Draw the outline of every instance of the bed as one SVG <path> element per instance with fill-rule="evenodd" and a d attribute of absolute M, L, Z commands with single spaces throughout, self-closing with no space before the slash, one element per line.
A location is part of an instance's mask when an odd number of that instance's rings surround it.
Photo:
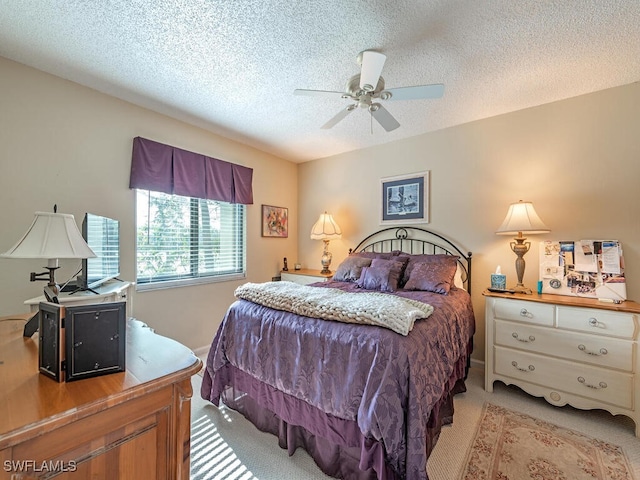
<path fill-rule="evenodd" d="M 313 458 L 321 470 L 331 477 L 361 480 L 428 479 L 426 464 L 443 425 L 453 421 L 453 395 L 464 391 L 475 329 L 475 322 L 470 298 L 471 276 L 471 253 L 465 253 L 453 242 L 438 234 L 419 228 L 384 228 L 365 238 L 336 269 L 333 280 L 306 286 L 296 286 L 307 299 L 300 308 L 306 308 L 325 294 L 340 297 L 340 302 L 361 299 L 369 306 L 373 302 L 403 302 L 402 310 L 392 303 L 393 317 L 405 317 L 405 309 L 431 307 L 426 318 L 412 319 L 405 335 L 393 326 L 312 317 L 317 311 L 287 309 L 277 296 L 276 309 L 240 288 L 235 292 L 239 298 L 228 310 L 210 348 L 201 390 L 202 397 L 219 406 L 221 402 L 242 414 L 261 430 L 276 434 L 280 446 L 292 454 L 299 447 L 304 448 Z M 265 284 L 246 285 L 260 292 L 262 288 L 292 288 L 290 282 L 269 282 Z"/>

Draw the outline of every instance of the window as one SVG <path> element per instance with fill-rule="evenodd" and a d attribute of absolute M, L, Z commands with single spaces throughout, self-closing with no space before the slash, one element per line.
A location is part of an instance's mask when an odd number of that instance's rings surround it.
<path fill-rule="evenodd" d="M 139 289 L 161 288 L 240 278 L 245 277 L 245 205 L 219 201 L 200 199 L 138 189 L 136 195 L 137 237 L 137 283 Z"/>

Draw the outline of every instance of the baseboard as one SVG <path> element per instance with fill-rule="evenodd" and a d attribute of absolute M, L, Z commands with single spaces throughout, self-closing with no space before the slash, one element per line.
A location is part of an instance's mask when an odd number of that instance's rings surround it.
<path fill-rule="evenodd" d="M 485 367 L 485 362 L 481 360 L 479 360 L 472 358 L 471 357 L 470 362 L 471 367 L 481 369 L 483 372 Z"/>
<path fill-rule="evenodd" d="M 210 345 L 206 345 L 206 346 L 199 347 L 195 349 L 193 349 L 193 353 L 197 356 L 200 357 L 206 355 L 207 355 L 208 352 L 210 348 Z"/>

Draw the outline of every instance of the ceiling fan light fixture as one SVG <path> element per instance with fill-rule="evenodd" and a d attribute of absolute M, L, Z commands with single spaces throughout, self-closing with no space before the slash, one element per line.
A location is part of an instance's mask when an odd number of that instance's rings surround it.
<path fill-rule="evenodd" d="M 388 132 L 399 128 L 400 124 L 382 104 L 372 102 L 376 100 L 387 101 L 431 99 L 442 97 L 444 90 L 444 84 L 422 85 L 394 88 L 385 91 L 385 82 L 381 74 L 386 58 L 384 54 L 375 51 L 367 50 L 358 54 L 357 61 L 361 68 L 360 73 L 353 76 L 348 80 L 344 92 L 298 89 L 294 90 L 294 94 L 310 96 L 339 96 L 344 99 L 354 102 L 339 112 L 320 128 L 325 129 L 330 129 L 342 120 L 350 113 L 359 107 L 368 110 L 373 118 Z"/>

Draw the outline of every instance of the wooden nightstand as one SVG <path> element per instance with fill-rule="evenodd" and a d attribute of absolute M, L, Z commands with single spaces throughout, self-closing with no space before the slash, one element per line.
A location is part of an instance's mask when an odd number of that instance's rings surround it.
<path fill-rule="evenodd" d="M 331 279 L 334 273 L 322 274 L 320 270 L 304 269 L 299 270 L 281 271 L 281 281 L 288 281 L 304 285 L 319 282 L 325 282 Z"/>
<path fill-rule="evenodd" d="M 636 436 L 640 436 L 640 353 L 637 348 L 640 331 L 640 304 L 629 300 L 619 304 L 604 303 L 594 299 L 545 294 L 534 295 L 491 293 L 487 291 L 485 305 L 486 356 L 485 361 L 485 390 L 492 393 L 494 381 L 499 380 L 507 384 L 514 384 L 530 394 L 543 397 L 550 403 L 557 406 L 569 404 L 580 409 L 603 409 L 613 414 L 623 414 L 633 419 L 636 425 Z"/>

